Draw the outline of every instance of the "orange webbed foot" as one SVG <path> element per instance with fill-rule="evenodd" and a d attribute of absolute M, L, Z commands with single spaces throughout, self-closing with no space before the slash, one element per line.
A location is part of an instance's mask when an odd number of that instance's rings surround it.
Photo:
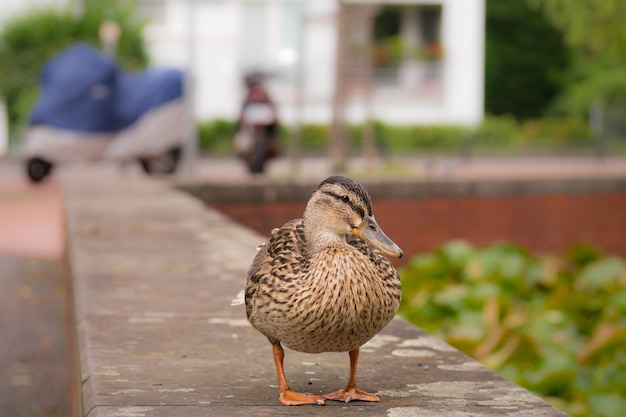
<path fill-rule="evenodd" d="M 347 387 L 343 389 L 323 396 L 323 398 L 330 400 L 338 401 L 342 401 L 347 403 L 351 401 L 358 401 L 379 402 L 379 398 L 377 396 L 360 390 L 355 387 Z"/>
<path fill-rule="evenodd" d="M 320 405 L 324 405 L 325 398 L 321 396 L 316 395 L 299 393 L 289 390 L 285 390 L 280 393 L 279 400 L 283 405 L 292 406 L 311 404 Z"/>

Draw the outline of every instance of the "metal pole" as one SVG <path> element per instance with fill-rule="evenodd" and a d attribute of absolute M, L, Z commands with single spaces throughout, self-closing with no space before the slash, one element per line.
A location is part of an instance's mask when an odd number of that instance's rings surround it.
<path fill-rule="evenodd" d="M 346 49 L 345 45 L 346 29 L 345 7 L 342 0 L 337 0 L 337 17 L 336 21 L 337 31 L 335 82 L 335 88 L 333 100 L 333 120 L 330 135 L 330 145 L 329 154 L 331 165 L 332 172 L 343 172 L 346 168 L 346 162 L 345 115 L 345 57 Z"/>
<path fill-rule="evenodd" d="M 299 25 L 300 31 L 297 48 L 298 54 L 295 64 L 295 79 L 294 86 L 295 92 L 294 99 L 294 117 L 292 129 L 292 147 L 291 156 L 292 170 L 295 174 L 300 171 L 302 159 L 302 127 L 304 99 L 304 61 L 306 57 L 304 37 L 306 33 L 306 20 L 300 12 L 299 17 Z"/>
<path fill-rule="evenodd" d="M 601 103 L 595 103 L 590 107 L 589 118 L 589 122 L 594 140 L 595 155 L 599 160 L 603 160 L 606 152 L 605 147 L 604 122 L 604 109 Z"/>
<path fill-rule="evenodd" d="M 187 70 L 184 79 L 184 97 L 186 109 L 186 130 L 185 128 L 186 138 L 183 149 L 183 174 L 187 177 L 191 177 L 195 172 L 195 166 L 198 155 L 197 129 L 195 121 L 194 109 L 195 97 L 194 91 L 195 85 L 194 69 L 195 65 L 195 7 L 194 0 L 185 0 L 187 12 L 187 38 L 186 42 L 187 50 Z"/>
<path fill-rule="evenodd" d="M 374 79 L 372 58 L 373 40 L 373 22 L 377 11 L 375 7 L 369 7 L 363 11 L 364 14 L 362 23 L 363 35 L 362 33 L 363 50 L 361 60 L 361 65 L 364 71 L 363 78 L 364 105 L 365 111 L 362 136 L 363 140 L 363 153 L 365 160 L 365 165 L 368 171 L 374 167 L 377 155 L 374 119 L 374 96 L 373 85 Z"/>

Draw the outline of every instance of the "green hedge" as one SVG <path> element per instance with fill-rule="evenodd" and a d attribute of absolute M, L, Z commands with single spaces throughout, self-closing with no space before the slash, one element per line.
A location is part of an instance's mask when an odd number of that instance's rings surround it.
<path fill-rule="evenodd" d="M 575 417 L 619 417 L 626 409 L 626 289 L 626 260 L 615 256 L 606 255 L 586 246 L 576 246 L 564 257 L 536 256 L 519 247 L 503 244 L 479 249 L 458 241 L 415 257 L 401 271 L 403 287 L 402 315 L 425 330 L 443 338 L 456 347 L 544 398 Z"/>
<path fill-rule="evenodd" d="M 425 153 L 453 153 L 468 148 L 473 152 L 480 154 L 488 153 L 504 154 L 528 151 L 555 151 L 580 148 L 592 149 L 592 135 L 586 122 L 570 118 L 555 118 L 533 119 L 521 123 L 511 116 L 487 116 L 479 126 L 472 128 L 456 125 L 392 125 L 377 121 L 375 125 L 375 134 L 377 146 L 385 152 L 403 154 L 412 152 Z M 201 149 L 211 152 L 224 153 L 230 152 L 234 122 L 220 119 L 204 122 L 199 125 L 199 137 Z M 321 124 L 304 124 L 301 129 L 301 145 L 305 150 L 322 151 L 327 148 L 330 134 L 330 126 Z M 362 126 L 357 125 L 349 127 L 348 132 L 352 149 L 359 149 L 361 145 Z M 281 136 L 284 148 L 289 149 L 293 142 L 293 134 L 287 127 L 282 127 Z"/>

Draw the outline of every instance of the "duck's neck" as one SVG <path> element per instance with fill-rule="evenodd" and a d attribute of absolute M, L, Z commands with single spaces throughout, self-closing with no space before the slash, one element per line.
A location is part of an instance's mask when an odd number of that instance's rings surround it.
<path fill-rule="evenodd" d="M 345 235 L 341 235 L 333 232 L 322 222 L 305 217 L 304 220 L 304 229 L 308 247 L 311 252 L 318 252 L 327 249 L 341 247 L 347 245 L 346 239 Z"/>
<path fill-rule="evenodd" d="M 311 234 L 307 233 L 306 235 L 309 247 L 312 252 L 319 252 L 323 251 L 327 249 L 334 249 L 340 247 L 347 246 L 347 244 L 345 236 L 340 236 L 327 232 L 324 232 L 316 234 L 315 233 Z"/>

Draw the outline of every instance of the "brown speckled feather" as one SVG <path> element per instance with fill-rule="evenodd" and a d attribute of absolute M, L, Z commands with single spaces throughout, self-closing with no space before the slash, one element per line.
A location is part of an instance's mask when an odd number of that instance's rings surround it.
<path fill-rule="evenodd" d="M 295 350 L 312 353 L 335 351 L 348 351 L 358 348 L 378 333 L 396 314 L 401 298 L 400 280 L 394 267 L 382 254 L 355 236 L 347 236 L 348 244 L 338 244 L 319 251 L 312 251 L 307 243 L 302 218 L 289 222 L 274 232 L 267 242 L 260 248 L 249 270 L 245 294 L 246 311 L 250 323 L 273 343 L 280 342 Z"/>

